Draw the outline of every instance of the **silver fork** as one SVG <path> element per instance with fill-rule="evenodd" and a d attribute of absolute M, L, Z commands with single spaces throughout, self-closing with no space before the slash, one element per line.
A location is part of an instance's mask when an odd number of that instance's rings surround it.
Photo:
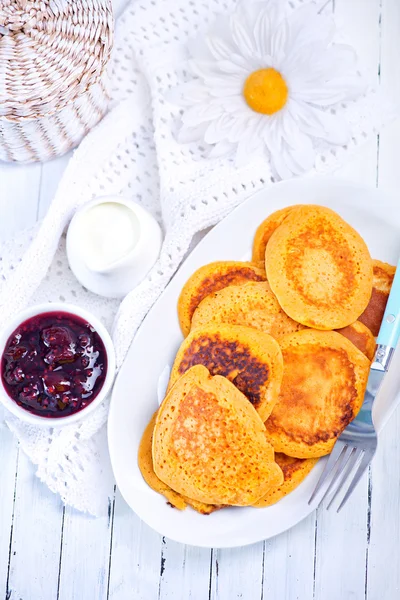
<path fill-rule="evenodd" d="M 341 510 L 349 498 L 371 461 L 376 451 L 377 445 L 377 435 L 373 424 L 372 411 L 373 403 L 378 393 L 385 375 L 389 368 L 400 334 L 400 259 L 395 276 L 378 337 L 376 353 L 372 364 L 362 407 L 356 418 L 348 425 L 339 437 L 327 462 L 315 489 L 309 501 L 309 505 L 317 495 L 323 491 L 320 502 L 332 491 L 332 496 L 327 507 L 328 510 L 337 496 L 343 488 L 354 468 L 357 467 L 337 511 Z"/>

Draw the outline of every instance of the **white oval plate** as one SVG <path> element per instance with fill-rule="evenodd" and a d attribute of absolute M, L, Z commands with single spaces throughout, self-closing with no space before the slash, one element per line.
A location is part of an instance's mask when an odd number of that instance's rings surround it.
<path fill-rule="evenodd" d="M 142 434 L 153 413 L 158 407 L 157 388 L 164 385 L 166 368 L 172 365 L 177 350 L 182 340 L 176 309 L 178 296 L 186 280 L 200 266 L 216 260 L 249 260 L 251 253 L 252 238 L 257 227 L 264 218 L 275 210 L 297 203 L 313 203 L 331 207 L 359 231 L 366 241 L 373 257 L 396 265 L 400 251 L 400 212 L 394 199 L 385 195 L 380 191 L 329 178 L 310 178 L 279 183 L 254 195 L 237 208 L 207 234 L 190 255 L 146 317 L 133 342 L 114 386 L 108 425 L 109 446 L 112 464 L 118 487 L 129 506 L 151 527 L 169 538 L 187 544 L 210 547 L 234 547 L 253 543 L 276 535 L 295 525 L 316 508 L 316 502 L 308 506 L 308 500 L 322 470 L 324 461 L 320 461 L 308 477 L 297 489 L 273 506 L 262 509 L 246 508 L 227 508 L 207 516 L 201 515 L 189 508 L 182 512 L 168 505 L 164 497 L 151 490 L 143 480 L 137 465 L 137 453 Z M 400 388 L 400 353 L 398 352 L 375 406 L 375 421 L 380 431 L 400 399 L 395 395 Z"/>

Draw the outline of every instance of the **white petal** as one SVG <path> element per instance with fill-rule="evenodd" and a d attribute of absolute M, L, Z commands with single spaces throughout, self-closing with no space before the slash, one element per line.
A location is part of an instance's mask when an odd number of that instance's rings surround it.
<path fill-rule="evenodd" d="M 232 38 L 239 51 L 239 53 L 246 57 L 252 57 L 254 52 L 254 46 L 253 41 L 250 34 L 247 30 L 245 23 L 241 22 L 237 13 L 234 13 L 230 18 L 230 22 L 231 32 Z"/>
<path fill-rule="evenodd" d="M 226 58 L 239 66 L 248 68 L 250 72 L 255 61 L 254 51 L 250 54 L 239 51 L 233 39 L 232 32 L 230 28 L 230 19 L 225 15 L 221 15 L 216 18 L 213 24 L 212 24 L 208 35 L 217 38 L 225 43 L 231 50 L 230 55 Z M 210 51 L 208 49 L 210 56 L 212 56 Z M 246 19 L 243 20 L 246 24 Z"/>
<path fill-rule="evenodd" d="M 214 61 L 213 63 L 198 62 L 191 60 L 188 63 L 191 70 L 192 74 L 202 80 L 207 87 L 211 88 L 217 85 L 241 85 L 245 78 L 245 73 L 240 70 L 229 72 L 223 72 L 218 66 L 222 63 Z"/>
<path fill-rule="evenodd" d="M 294 173 L 299 174 L 307 171 L 313 168 L 315 161 L 315 151 L 311 139 L 305 134 L 298 130 L 295 136 L 288 140 L 284 146 L 286 158 L 290 164 L 292 159 L 291 169 Z M 297 169 L 295 169 L 295 165 L 297 165 Z"/>
<path fill-rule="evenodd" d="M 327 49 L 324 58 L 324 70 L 325 76 L 330 77 L 346 74 L 353 74 L 357 68 L 357 55 L 355 51 L 351 46 L 344 44 L 334 44 L 329 48 Z"/>
<path fill-rule="evenodd" d="M 248 124 L 252 117 L 249 117 L 244 119 L 237 117 L 234 121 L 230 127 L 227 134 L 227 138 L 230 142 L 235 143 L 239 142 L 246 134 L 247 128 L 248 128 Z"/>
<path fill-rule="evenodd" d="M 263 148 L 260 143 L 258 147 L 250 149 L 245 142 L 239 142 L 236 150 L 235 157 L 235 165 L 238 169 L 256 160 L 261 158 L 263 155 Z"/>
<path fill-rule="evenodd" d="M 321 42 L 326 47 L 332 42 L 335 31 L 335 25 L 333 15 L 328 13 L 319 14 L 316 5 L 310 1 L 308 4 L 293 11 L 288 17 L 288 22 L 290 33 L 290 46 L 300 49 L 303 44 L 308 44 L 311 39 L 317 42 Z"/>
<path fill-rule="evenodd" d="M 279 178 L 284 179 L 290 179 L 293 175 L 293 171 L 289 165 L 287 160 L 282 150 L 279 153 L 273 150 L 273 147 L 270 152 L 270 159 L 273 166 Z"/>
<path fill-rule="evenodd" d="M 242 94 L 242 84 L 229 84 L 231 85 L 225 84 L 215 85 L 210 89 L 210 93 L 213 98 L 220 98 L 225 99 L 229 101 L 230 97 L 236 97 Z"/>
<path fill-rule="evenodd" d="M 243 140 L 238 143 L 236 150 L 235 157 L 235 165 L 238 169 L 244 166 L 248 163 L 249 159 L 249 154 L 247 150 L 247 145 L 245 140 Z"/>
<path fill-rule="evenodd" d="M 242 93 L 241 93 L 234 97 L 223 99 L 217 99 L 223 103 L 224 109 L 227 113 L 234 114 L 240 116 L 247 117 L 254 112 L 249 108 L 246 102 Z"/>
<path fill-rule="evenodd" d="M 205 131 L 208 125 L 207 123 L 194 127 L 182 126 L 177 135 L 177 140 L 181 143 L 188 143 L 203 140 Z"/>
<path fill-rule="evenodd" d="M 214 98 L 214 102 L 221 104 L 226 112 L 231 113 L 235 113 L 241 111 L 247 107 L 248 108 L 243 96 L 241 92 L 235 96 L 231 97 L 221 98 Z"/>
<path fill-rule="evenodd" d="M 255 25 L 254 30 L 254 36 L 257 48 L 260 55 L 263 56 L 270 55 L 271 50 L 272 25 L 269 11 L 263 9 L 260 13 Z"/>
<path fill-rule="evenodd" d="M 334 45 L 327 49 L 319 44 L 309 44 L 296 53 L 293 51 L 285 62 L 285 72 L 290 72 L 289 78 L 293 88 L 301 87 L 305 82 L 310 83 L 323 85 L 327 82 L 350 78 L 357 79 L 357 62 L 355 53 L 352 48 L 344 45 Z"/>
<path fill-rule="evenodd" d="M 270 154 L 271 161 L 280 178 L 285 179 L 290 177 L 294 174 L 299 174 L 309 169 L 313 166 L 315 159 L 315 152 L 310 138 L 299 130 L 295 123 L 290 125 L 289 121 L 292 120 L 289 111 L 284 112 L 282 111 L 269 120 L 269 128 L 264 131 L 264 140 Z"/>
<path fill-rule="evenodd" d="M 329 143 L 337 145 L 344 145 L 348 142 L 350 135 L 349 127 L 345 120 L 338 115 L 333 115 L 328 112 L 303 104 L 292 103 L 291 107 L 293 119 L 297 122 L 302 130 L 309 135 L 325 140 Z"/>
<path fill-rule="evenodd" d="M 284 3 L 280 0 L 242 0 L 238 2 L 236 11 L 241 19 L 246 22 L 249 28 L 254 31 L 255 26 L 260 14 L 265 10 L 270 16 L 270 20 L 275 27 L 284 14 Z"/>
<path fill-rule="evenodd" d="M 289 47 L 289 50 L 282 62 L 280 70 L 285 76 L 293 87 L 297 82 L 300 86 L 304 81 L 312 80 L 320 76 L 320 69 L 318 69 L 321 54 L 325 51 L 324 46 L 318 42 L 313 41 L 299 49 L 296 45 Z"/>
<path fill-rule="evenodd" d="M 231 60 L 226 60 L 222 61 L 218 61 L 217 65 L 219 70 L 223 73 L 240 75 L 244 79 L 246 78 L 251 70 L 248 66 L 247 61 L 243 60 L 244 65 L 239 65 L 238 63 Z"/>
<path fill-rule="evenodd" d="M 263 141 L 259 129 L 260 129 L 259 124 L 261 118 L 256 117 L 250 120 L 241 138 L 238 142 L 236 153 L 235 164 L 239 167 L 244 165 L 251 161 L 255 157 L 262 155 Z"/>
<path fill-rule="evenodd" d="M 213 56 L 206 42 L 206 37 L 198 35 L 188 39 L 187 45 L 189 56 L 196 60 L 205 61 L 209 61 L 213 59 Z"/>
<path fill-rule="evenodd" d="M 185 125 L 190 126 L 196 126 L 202 123 L 217 119 L 224 113 L 223 108 L 219 105 L 210 103 L 202 105 L 196 105 L 189 108 L 183 113 L 182 117 L 182 121 Z"/>
<path fill-rule="evenodd" d="M 271 39 L 271 46 L 270 53 L 273 58 L 278 65 L 283 59 L 285 55 L 289 32 L 288 29 L 288 24 L 286 19 L 283 19 L 273 32 Z"/>
<path fill-rule="evenodd" d="M 209 61 L 215 58 L 214 57 L 207 42 L 207 39 L 203 32 L 192 38 L 190 38 L 188 42 L 188 48 L 191 56 L 196 60 L 204 60 Z M 217 38 L 229 47 L 231 47 L 233 52 L 234 48 L 230 39 L 230 33 L 228 23 L 226 18 L 224 15 L 220 15 L 214 20 L 207 35 L 213 38 Z"/>
<path fill-rule="evenodd" d="M 202 79 L 213 77 L 223 77 L 218 68 L 215 60 L 209 61 L 196 61 L 192 59 L 188 60 L 188 65 L 193 75 Z"/>
<path fill-rule="evenodd" d="M 169 90 L 166 94 L 167 101 L 180 106 L 187 106 L 191 107 L 195 104 L 206 102 L 210 99 L 208 89 L 203 86 L 203 84 L 197 81 L 190 81 Z"/>
<path fill-rule="evenodd" d="M 225 157 L 231 155 L 235 149 L 235 145 L 229 142 L 224 140 L 214 145 L 208 154 L 209 158 L 216 158 Z"/>
<path fill-rule="evenodd" d="M 282 136 L 286 141 L 296 136 L 297 132 L 299 129 L 299 125 L 296 112 L 293 108 L 294 103 L 291 100 L 282 111 L 282 116 L 281 120 L 280 125 L 282 132 Z"/>
<path fill-rule="evenodd" d="M 364 81 L 351 78 L 344 78 L 339 81 L 326 82 L 324 86 L 315 87 L 307 86 L 297 92 L 291 91 L 291 97 L 295 100 L 310 103 L 318 106 L 327 107 L 332 106 L 345 101 L 356 98 L 364 92 L 365 88 Z"/>
<path fill-rule="evenodd" d="M 282 148 L 282 141 L 281 120 L 278 114 L 271 116 L 268 120 L 269 127 L 264 129 L 264 140 L 271 153 L 273 152 L 280 155 Z"/>
<path fill-rule="evenodd" d="M 223 115 L 217 119 L 210 122 L 204 134 L 204 141 L 209 144 L 214 144 L 224 140 L 229 139 L 229 134 L 232 129 L 235 125 L 237 120 L 233 117 L 227 115 Z"/>
<path fill-rule="evenodd" d="M 210 35 L 206 37 L 206 43 L 212 55 L 217 61 L 222 60 L 229 60 L 230 56 L 234 52 L 234 48 L 224 40 L 214 35 Z"/>

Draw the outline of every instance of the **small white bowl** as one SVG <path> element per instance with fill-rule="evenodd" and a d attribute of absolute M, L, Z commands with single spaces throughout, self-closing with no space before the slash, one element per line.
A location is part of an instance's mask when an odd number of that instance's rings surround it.
<path fill-rule="evenodd" d="M 2 358 L 6 344 L 11 334 L 25 321 L 40 314 L 52 312 L 62 312 L 77 316 L 90 324 L 96 331 L 100 337 L 105 347 L 107 359 L 107 373 L 102 387 L 93 401 L 80 411 L 68 416 L 56 418 L 44 417 L 31 413 L 18 405 L 8 394 L 3 384 L 2 378 L 0 375 L 0 402 L 14 415 L 29 424 L 50 427 L 65 427 L 87 418 L 103 401 L 111 389 L 115 376 L 116 366 L 114 346 L 110 336 L 103 324 L 93 315 L 84 309 L 71 304 L 57 302 L 59 303 L 48 303 L 32 306 L 18 313 L 15 317 L 0 333 L 0 359 Z"/>
<path fill-rule="evenodd" d="M 143 280 L 155 263 L 160 253 L 163 238 L 161 229 L 158 223 L 150 213 L 137 203 L 118 196 L 105 196 L 96 198 L 81 207 L 72 218 L 67 231 L 66 248 L 69 265 L 77 280 L 85 287 L 92 292 L 105 297 L 116 298 L 123 298 Z M 129 209 L 135 222 L 138 236 L 136 243 L 126 255 L 101 268 L 91 265 L 85 253 L 85 226 L 83 219 L 92 208 L 103 204 L 116 204 Z"/>

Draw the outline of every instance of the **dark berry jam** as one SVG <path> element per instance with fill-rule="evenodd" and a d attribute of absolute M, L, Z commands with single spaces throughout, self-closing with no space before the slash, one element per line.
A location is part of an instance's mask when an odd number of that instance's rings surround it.
<path fill-rule="evenodd" d="M 61 312 L 49 312 L 40 314 L 25 321 L 9 336 L 2 358 L 2 380 L 7 393 L 19 406 L 36 415 L 55 418 L 67 416 L 82 410 L 96 398 L 104 383 L 107 370 L 107 357 L 103 341 L 91 325 L 75 315 Z"/>

